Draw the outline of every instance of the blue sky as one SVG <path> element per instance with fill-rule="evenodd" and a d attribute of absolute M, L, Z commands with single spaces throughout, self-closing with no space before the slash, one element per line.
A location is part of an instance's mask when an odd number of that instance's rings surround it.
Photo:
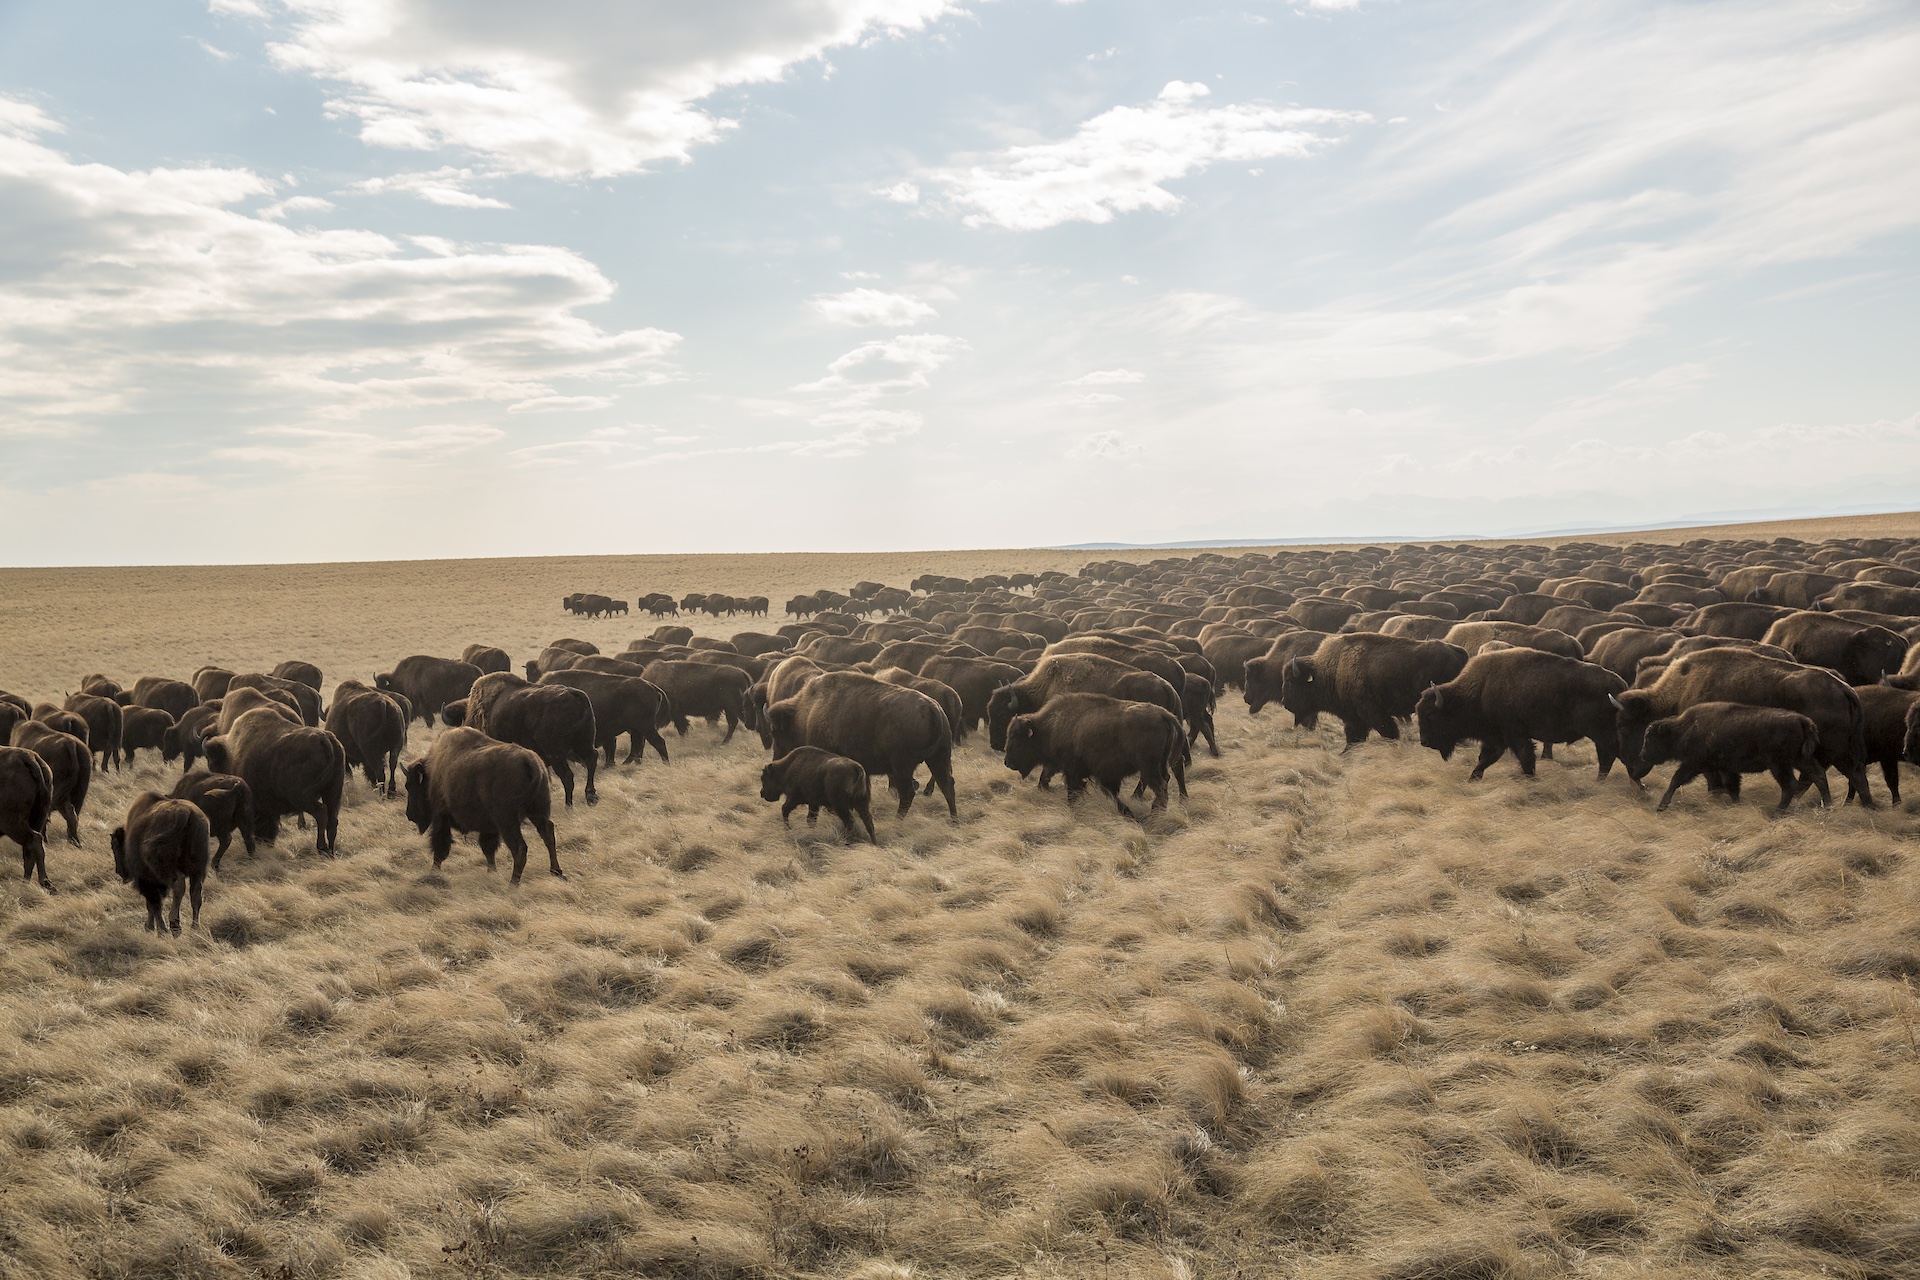
<path fill-rule="evenodd" d="M 5 563 L 236 561 L 653 551 L 842 550 L 1312 536 L 1452 536 L 1748 514 L 1920 506 L 1920 236 L 1920 11 L 1908 3 L 1155 3 L 1144 0 L 740 0 L 729 3 L 461 0 L 8 0 L 0 5 L 0 441 Z"/>

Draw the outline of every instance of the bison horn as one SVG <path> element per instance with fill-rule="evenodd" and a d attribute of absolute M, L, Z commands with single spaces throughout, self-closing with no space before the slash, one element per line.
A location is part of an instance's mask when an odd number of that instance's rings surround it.
<path fill-rule="evenodd" d="M 1615 694 L 1609 694 L 1608 699 L 1611 705 L 1618 710 L 1624 710 L 1624 706 Z"/>

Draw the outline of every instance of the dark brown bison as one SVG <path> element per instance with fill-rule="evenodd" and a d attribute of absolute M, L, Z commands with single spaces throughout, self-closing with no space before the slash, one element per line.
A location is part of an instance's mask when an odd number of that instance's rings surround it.
<path fill-rule="evenodd" d="M 217 870 L 235 832 L 239 833 L 249 859 L 256 855 L 255 830 L 257 820 L 250 788 L 244 780 L 234 775 L 194 771 L 185 774 L 176 784 L 171 797 L 194 803 L 207 817 L 211 837 L 219 842 L 212 856 L 212 867 Z"/>
<path fill-rule="evenodd" d="M 749 657 L 786 653 L 792 646 L 792 641 L 785 637 L 756 632 L 742 632 L 733 634 L 731 641 L 735 651 Z"/>
<path fill-rule="evenodd" d="M 147 676 L 138 678 L 132 692 L 132 705 L 146 706 L 166 711 L 178 720 L 203 699 L 191 684 L 174 679 Z"/>
<path fill-rule="evenodd" d="M 245 673 L 235 677 L 229 684 L 228 696 L 241 689 L 255 689 L 286 696 L 296 706 L 301 723 L 311 727 L 318 727 L 322 717 L 322 705 L 319 693 L 304 682 L 282 678 L 264 673 Z"/>
<path fill-rule="evenodd" d="M 952 739 L 944 709 L 918 691 L 891 685 L 862 673 L 825 672 L 806 683 L 794 696 L 770 704 L 766 714 L 777 758 L 800 746 L 815 746 L 857 761 L 872 774 L 884 774 L 897 797 L 899 815 L 907 814 L 915 794 L 915 770 L 925 763 L 953 818 L 958 816 L 951 764 Z"/>
<path fill-rule="evenodd" d="M 269 674 L 279 679 L 297 682 L 306 686 L 318 695 L 323 685 L 323 676 L 320 668 L 311 663 L 298 660 L 286 660 L 276 665 Z"/>
<path fill-rule="evenodd" d="M 1832 801 L 1823 766 L 1819 762 L 1819 730 L 1808 717 L 1788 710 L 1728 702 L 1696 703 L 1677 716 L 1658 719 L 1645 727 L 1641 748 L 1642 762 L 1650 766 L 1672 760 L 1678 765 L 1657 809 L 1665 812 L 1678 788 L 1705 774 L 1737 803 L 1742 773 L 1770 772 L 1780 788 L 1779 810 L 1785 810 L 1808 785 L 1818 786 L 1824 803 Z"/>
<path fill-rule="evenodd" d="M 917 690 L 940 704 L 948 719 L 950 731 L 956 744 L 964 741 L 967 729 L 964 719 L 964 710 L 958 693 L 941 681 L 917 675 L 901 667 L 878 668 L 874 673 L 875 677 L 888 683 Z"/>
<path fill-rule="evenodd" d="M 1024 776 L 1037 767 L 1064 777 L 1070 803 L 1083 791 L 1089 778 L 1111 797 L 1122 815 L 1134 817 L 1119 793 L 1127 776 L 1139 775 L 1141 786 L 1153 792 L 1152 811 L 1167 807 L 1169 774 L 1179 778 L 1184 796 L 1184 736 L 1179 718 L 1161 706 L 1095 693 L 1065 693 L 1052 697 L 1038 711 L 1015 716 L 1006 728 L 1005 764 Z"/>
<path fill-rule="evenodd" d="M 314 818 L 316 851 L 336 855 L 338 822 L 346 772 L 345 753 L 339 740 L 324 730 L 291 723 L 277 710 L 262 707 L 242 714 L 227 732 L 204 739 L 203 748 L 211 771 L 236 775 L 246 781 L 254 799 L 257 838 L 271 844 L 276 843 L 282 816 L 300 814 Z"/>
<path fill-rule="evenodd" d="M 1831 669 L 1850 685 L 1876 684 L 1884 674 L 1900 671 L 1908 646 L 1905 638 L 1883 627 L 1858 623 L 1822 611 L 1795 612 L 1774 622 L 1762 638 L 1762 642 L 1780 647 L 1801 663 Z"/>
<path fill-rule="evenodd" d="M 1838 769 L 1865 805 L 1872 805 L 1865 772 L 1866 756 L 1863 713 L 1859 696 L 1832 672 L 1725 646 L 1684 655 L 1669 663 L 1651 685 L 1617 695 L 1621 755 L 1636 783 L 1650 768 L 1641 758 L 1640 743 L 1647 725 L 1703 702 L 1737 702 L 1758 706 L 1773 706 L 1807 715 L 1820 730 L 1820 767 Z"/>
<path fill-rule="evenodd" d="M 120 704 L 107 697 L 79 692 L 66 698 L 63 709 L 78 716 L 88 725 L 87 743 L 91 752 L 100 756 L 100 767 L 104 772 L 110 764 L 117 767 L 124 756 L 124 710 Z"/>
<path fill-rule="evenodd" d="M 505 672 L 512 670 L 511 660 L 506 651 L 497 647 L 479 644 L 471 644 L 466 647 L 461 656 L 461 661 L 468 663 L 483 673 Z"/>
<path fill-rule="evenodd" d="M 762 769 L 760 795 L 765 802 L 783 801 L 781 815 L 784 825 L 796 807 L 807 805 L 809 826 L 814 824 L 823 807 L 839 818 L 849 839 L 858 832 L 853 820 L 857 814 L 870 842 L 878 843 L 870 808 L 870 781 L 867 771 L 858 762 L 814 747 L 804 746 L 791 750 Z"/>
<path fill-rule="evenodd" d="M 176 938 L 181 931 L 180 908 L 183 895 L 191 898 L 191 925 L 197 928 L 205 877 L 209 866 L 209 825 L 205 815 L 196 805 L 148 791 L 134 798 L 123 825 L 112 830 L 111 841 L 115 871 L 124 882 L 132 883 L 147 903 L 146 930 L 157 933 L 162 931 L 162 903 L 171 893 L 170 930 Z"/>
<path fill-rule="evenodd" d="M 124 706 L 131 701 L 131 694 L 115 681 L 101 673 L 91 673 L 82 677 L 79 683 L 79 692 L 110 699 Z"/>
<path fill-rule="evenodd" d="M 1854 688 L 1862 706 L 1863 726 L 1868 762 L 1879 764 L 1893 803 L 1900 804 L 1899 765 L 1906 756 L 1907 726 L 1912 707 L 1920 703 L 1920 693 L 1883 684 Z"/>
<path fill-rule="evenodd" d="M 0 746 L 0 834 L 20 844 L 23 861 L 23 878 L 36 878 L 42 889 L 49 893 L 56 892 L 47 874 L 44 833 L 54 806 L 54 782 L 46 762 L 34 752 L 23 748 Z"/>
<path fill-rule="evenodd" d="M 295 724 L 303 723 L 297 707 L 289 696 L 275 690 L 246 687 L 232 689 L 229 694 L 221 699 L 213 732 L 226 733 L 242 715 L 257 709 L 267 709 Z"/>
<path fill-rule="evenodd" d="M 937 680 L 953 689 L 960 696 L 963 722 L 970 733 L 987 718 L 990 699 L 995 689 L 1023 678 L 1026 673 L 1020 667 L 986 658 L 951 655 L 937 655 L 923 662 L 919 673 L 924 677 Z"/>
<path fill-rule="evenodd" d="M 431 727 L 447 703 L 467 696 L 474 682 L 485 673 L 469 662 L 415 654 L 401 660 L 393 672 L 376 675 L 375 685 L 380 691 L 398 691 L 408 700 L 412 714 Z"/>
<path fill-rule="evenodd" d="M 231 681 L 237 673 L 226 668 L 211 666 L 203 666 L 194 673 L 191 685 L 201 702 L 213 701 L 224 696 Z"/>
<path fill-rule="evenodd" d="M 1627 688 L 1624 678 L 1597 665 L 1538 650 L 1517 647 L 1481 651 L 1452 679 L 1421 692 L 1414 713 L 1421 743 L 1448 759 L 1462 741 L 1478 741 L 1481 752 L 1469 780 L 1476 780 L 1509 749 L 1514 752 L 1524 776 L 1535 776 L 1535 741 L 1550 745 L 1588 739 L 1594 743 L 1602 780 L 1608 775 L 1619 750 L 1613 698 Z"/>
<path fill-rule="evenodd" d="M 1848 580 L 1838 576 L 1803 570 L 1794 570 L 1774 574 L 1765 585 L 1748 592 L 1745 598 L 1748 602 L 1778 605 L 1796 609 L 1809 609 L 1818 600 L 1846 584 Z"/>
<path fill-rule="evenodd" d="M 64 818 L 68 843 L 80 848 L 78 817 L 85 804 L 92 783 L 93 765 L 88 745 L 81 739 L 36 720 L 27 720 L 16 725 L 11 736 L 11 746 L 32 751 L 45 762 L 52 780 L 52 809 Z"/>
<path fill-rule="evenodd" d="M 797 646 L 795 652 L 821 661 L 854 663 L 874 661 L 885 647 L 878 642 L 859 640 L 848 637 L 816 633 Z"/>
<path fill-rule="evenodd" d="M 1501 621 L 1481 621 L 1455 624 L 1443 637 L 1446 643 L 1461 647 L 1471 658 L 1486 642 L 1498 640 L 1517 647 L 1531 648 L 1578 660 L 1585 658 L 1585 651 L 1574 637 L 1559 629 Z"/>
<path fill-rule="evenodd" d="M 1202 652 L 1213 665 L 1217 674 L 1215 685 L 1216 694 L 1228 688 L 1245 689 L 1245 665 L 1248 660 L 1263 656 L 1270 647 L 1270 640 L 1246 632 L 1234 633 L 1215 634 L 1202 644 Z"/>
<path fill-rule="evenodd" d="M 123 711 L 121 746 L 123 757 L 129 765 L 133 765 L 138 749 L 149 749 L 160 751 L 165 758 L 167 736 L 176 724 L 169 714 L 158 709 L 138 707 L 125 707 Z"/>
<path fill-rule="evenodd" d="M 1257 715 L 1268 703 L 1280 700 L 1286 667 L 1296 658 L 1312 656 L 1328 637 L 1323 633 L 1307 630 L 1282 633 L 1271 642 L 1266 653 L 1245 663 L 1243 697 L 1251 715 Z"/>
<path fill-rule="evenodd" d="M 492 673 L 477 680 L 467 700 L 464 724 L 499 740 L 531 749 L 561 781 L 565 803 L 570 807 L 573 800 L 573 763 L 581 763 L 586 773 L 583 795 L 589 805 L 598 803 L 596 780 L 599 756 L 592 702 L 584 691 L 563 685 L 532 684 L 511 673 Z"/>
<path fill-rule="evenodd" d="M 722 738 L 723 744 L 730 741 L 738 725 L 748 719 L 747 692 L 753 682 L 746 673 L 735 668 L 685 660 L 654 660 L 643 668 L 643 677 L 666 693 L 672 712 L 672 722 L 678 734 L 685 737 L 692 717 L 698 717 L 712 723 L 724 715 L 726 728 Z"/>
<path fill-rule="evenodd" d="M 1636 677 L 1640 660 L 1666 654 L 1682 637 L 1678 631 L 1628 628 L 1611 632 L 1599 638 L 1589 653 L 1587 660 L 1612 672 L 1631 684 Z"/>
<path fill-rule="evenodd" d="M 1398 720 L 1412 717 L 1423 690 L 1457 677 L 1469 659 L 1463 648 L 1445 642 L 1412 640 L 1367 633 L 1329 636 L 1310 657 L 1295 658 L 1283 670 L 1280 702 L 1303 728 L 1316 728 L 1319 714 L 1331 714 L 1342 720 L 1348 747 L 1365 741 L 1371 731 L 1393 740 L 1399 738 Z"/>
<path fill-rule="evenodd" d="M 997 688 L 989 699 L 987 719 L 990 745 L 996 751 L 1005 750 L 1007 729 L 1014 717 L 1040 711 L 1051 698 L 1072 692 L 1097 693 L 1125 700 L 1142 702 L 1163 708 L 1178 717 L 1182 708 L 1182 695 L 1162 677 L 1099 654 L 1059 653 L 1045 655 L 1023 679 Z"/>
<path fill-rule="evenodd" d="M 224 700 L 215 700 L 192 709 L 165 731 L 161 746 L 163 761 L 170 763 L 175 759 L 184 757 L 183 769 L 190 771 L 203 753 L 203 740 L 217 731 L 218 719 Z"/>
<path fill-rule="evenodd" d="M 513 859 L 512 884 L 520 883 L 529 851 L 520 826 L 530 821 L 547 849 L 552 875 L 565 878 L 557 857 L 555 832 L 550 817 L 550 777 L 539 756 L 525 748 L 495 740 L 472 728 L 454 728 L 440 735 L 424 758 L 406 768 L 407 817 L 422 834 L 427 834 L 436 870 L 450 854 L 454 830 L 475 834 L 490 871 L 494 868 L 496 848 L 504 841 Z"/>
<path fill-rule="evenodd" d="M 326 720 L 326 729 L 340 741 L 348 767 L 359 766 L 375 792 L 390 798 L 399 786 L 400 756 L 408 741 L 408 717 L 399 703 L 389 696 L 354 679 L 338 684 Z"/>
<path fill-rule="evenodd" d="M 31 720 L 70 735 L 89 747 L 90 729 L 86 721 L 77 714 L 66 711 L 51 703 L 39 703 L 34 705 Z"/>
<path fill-rule="evenodd" d="M 541 678 L 542 685 L 562 685 L 583 691 L 591 701 L 598 744 L 603 751 L 605 766 L 614 765 L 618 736 L 628 734 L 627 764 L 640 763 L 644 747 L 650 744 L 664 763 L 670 758 L 658 726 L 667 723 L 674 713 L 671 702 L 664 690 L 642 677 L 593 671 L 572 670 L 551 673 Z"/>

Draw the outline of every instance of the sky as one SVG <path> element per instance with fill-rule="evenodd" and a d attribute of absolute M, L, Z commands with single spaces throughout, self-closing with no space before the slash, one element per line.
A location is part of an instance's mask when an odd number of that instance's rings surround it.
<path fill-rule="evenodd" d="M 1920 17 L 1911 0 L 1696 3 L 1356 0 L 544 0 L 0 0 L 0 550 L 0 564 L 255 562 L 558 554 L 951 548 L 1223 539 L 1453 537 L 1712 518 L 1920 508 Z"/>

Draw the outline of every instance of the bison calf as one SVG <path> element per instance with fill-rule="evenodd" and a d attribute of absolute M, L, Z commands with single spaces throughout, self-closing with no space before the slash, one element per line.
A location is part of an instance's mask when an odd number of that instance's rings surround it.
<path fill-rule="evenodd" d="M 1657 810 L 1665 811 L 1677 789 L 1703 774 L 1722 783 L 1731 799 L 1738 802 L 1741 773 L 1770 772 L 1782 790 L 1778 809 L 1788 809 L 1794 797 L 1810 785 L 1817 785 L 1825 802 L 1832 801 L 1819 758 L 1820 732 L 1810 717 L 1784 709 L 1723 702 L 1696 703 L 1678 715 L 1657 720 L 1647 726 L 1641 750 L 1643 762 L 1650 765 L 1674 759 L 1679 764 Z"/>
<path fill-rule="evenodd" d="M 764 767 L 761 777 L 761 797 L 766 801 L 785 800 L 780 813 L 785 824 L 793 810 L 804 803 L 808 808 L 808 823 L 813 824 L 824 807 L 840 819 L 849 837 L 855 833 L 853 818 L 857 813 L 871 842 L 877 843 L 870 807 L 870 781 L 866 770 L 857 762 L 818 748 L 800 746 Z"/>
<path fill-rule="evenodd" d="M 203 812 L 195 804 L 146 791 L 133 801 L 124 824 L 110 834 L 115 870 L 122 880 L 133 884 L 148 903 L 146 929 L 160 933 L 162 900 L 171 892 L 170 930 L 177 937 L 180 932 L 180 904 L 183 895 L 190 895 L 193 926 L 197 928 L 204 882 L 209 863 L 209 824 Z"/>

